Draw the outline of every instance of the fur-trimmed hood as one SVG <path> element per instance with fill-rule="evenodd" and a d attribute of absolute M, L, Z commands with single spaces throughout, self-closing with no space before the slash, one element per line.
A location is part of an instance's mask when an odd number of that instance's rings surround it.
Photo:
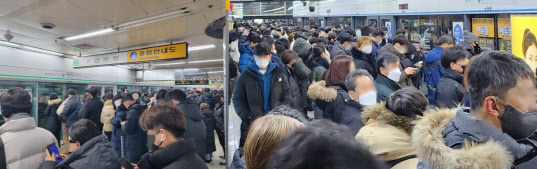
<path fill-rule="evenodd" d="M 420 159 L 432 168 L 441 168 L 458 169 L 477 168 L 500 169 L 510 168 L 513 161 L 513 157 L 505 147 L 499 142 L 492 140 L 490 140 L 480 144 L 464 142 L 460 149 L 454 149 L 446 145 L 443 134 L 447 124 L 455 119 L 456 115 L 456 109 L 435 109 L 424 115 L 422 119 L 415 124 L 412 134 L 412 139 L 413 145 L 416 149 L 417 155 Z"/>
<path fill-rule="evenodd" d="M 48 105 L 62 104 L 60 103 L 62 103 L 62 99 L 60 98 L 59 98 L 52 100 L 48 100 Z"/>
<path fill-rule="evenodd" d="M 333 101 L 337 98 L 338 92 L 337 94 L 337 89 L 326 87 L 326 82 L 324 81 L 317 81 L 319 82 L 314 82 L 309 86 L 307 94 L 311 99 L 318 99 L 329 102 Z"/>
<path fill-rule="evenodd" d="M 368 124 L 366 123 L 371 119 L 373 119 L 377 121 L 382 124 L 386 124 L 402 129 L 410 135 L 412 131 L 414 124 L 412 123 L 420 118 L 411 118 L 403 116 L 399 116 L 395 114 L 391 111 L 386 108 L 386 106 L 385 102 L 381 102 L 383 103 L 379 103 L 369 106 L 365 107 L 361 115 L 364 124 Z"/>

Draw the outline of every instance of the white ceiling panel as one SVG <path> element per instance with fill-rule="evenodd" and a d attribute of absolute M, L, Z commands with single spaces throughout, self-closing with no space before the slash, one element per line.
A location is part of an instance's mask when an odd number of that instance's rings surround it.
<path fill-rule="evenodd" d="M 0 22 L 0 29 L 3 30 L 11 30 L 11 32 L 13 32 L 21 34 L 39 39 L 44 38 L 52 37 L 53 36 L 57 36 L 57 34 L 52 33 L 35 28 L 16 22 L 10 20 L 6 20 L 2 22 Z"/>
<path fill-rule="evenodd" d="M 151 13 L 156 12 L 175 7 L 180 6 L 185 4 L 194 2 L 194 0 L 130 0 L 133 2 L 146 11 L 146 12 Z M 218 1 L 216 0 L 209 0 L 212 1 Z M 223 0 L 221 1 L 225 2 Z"/>
<path fill-rule="evenodd" d="M 68 0 L 79 6 L 99 16 L 115 23 L 122 22 L 133 19 L 142 17 L 148 14 L 144 10 L 129 0 Z"/>
<path fill-rule="evenodd" d="M 82 39 L 74 41 L 67 41 L 61 40 L 59 43 L 66 45 L 72 46 L 83 45 L 89 45 L 94 47 L 92 48 L 105 48 L 116 47 L 119 45 L 118 42 L 105 37 L 99 36 L 100 37 L 96 37 L 89 39 Z"/>
<path fill-rule="evenodd" d="M 70 24 L 79 26 L 85 28 L 88 30 L 90 30 L 109 26 L 113 23 L 101 17 L 91 13 L 77 5 L 66 0 L 58 0 L 51 3 L 33 10 L 41 15 L 45 15 L 53 18 Z"/>
<path fill-rule="evenodd" d="M 0 1 L 0 16 L 3 16 L 10 13 L 15 11 L 21 8 L 22 8 L 22 7 L 11 2 L 7 1 Z"/>
<path fill-rule="evenodd" d="M 10 41 L 12 42 L 24 44 L 31 41 L 37 40 L 37 39 L 32 37 L 21 34 L 16 33 L 12 32 L 11 33 L 11 34 L 14 38 Z M 4 35 L 7 32 L 4 30 L 0 30 L 0 35 Z M 3 36 L 1 36 L 1 38 L 0 39 L 5 40 Z"/>
<path fill-rule="evenodd" d="M 34 12 L 31 11 L 15 17 L 10 20 L 32 27 L 40 30 L 57 34 L 70 34 L 76 31 L 81 29 L 80 27 L 76 27 L 76 25 L 72 25 L 41 14 Z M 53 23 L 56 27 L 52 29 L 48 29 L 42 28 L 41 22 L 42 23 Z"/>
<path fill-rule="evenodd" d="M 4 1 L 8 1 L 18 5 L 24 7 L 39 1 L 40 0 L 6 0 Z"/>

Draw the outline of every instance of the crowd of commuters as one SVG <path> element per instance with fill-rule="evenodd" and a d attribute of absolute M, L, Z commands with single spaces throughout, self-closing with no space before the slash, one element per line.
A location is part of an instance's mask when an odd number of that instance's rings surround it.
<path fill-rule="evenodd" d="M 433 41 L 433 49 L 409 41 L 408 29 L 404 26 L 388 39 L 386 28 L 363 26 L 359 32 L 347 27 L 335 26 L 318 27 L 314 25 L 302 26 L 296 23 L 288 25 L 275 22 L 261 23 L 236 22 L 230 33 L 230 75 L 233 105 L 242 122 L 240 128 L 241 135 L 239 147 L 228 167 L 236 169 L 245 168 L 251 169 L 266 168 L 274 169 L 319 168 L 382 168 L 402 169 L 465 168 L 535 168 L 537 164 L 537 93 L 534 71 L 521 59 L 509 53 L 497 51 L 482 51 L 478 43 L 478 36 L 468 31 L 464 31 L 464 41 L 457 44 L 452 36 L 444 35 Z"/>
<path fill-rule="evenodd" d="M 101 91 L 95 87 L 90 87 L 81 98 L 74 89 L 68 89 L 64 100 L 59 94 L 53 93 L 48 96 L 48 104 L 44 112 L 46 118 L 44 128 L 36 127 L 36 121 L 30 115 L 32 108 L 32 100 L 30 94 L 22 88 L 13 88 L 4 92 L 0 96 L 0 112 L 7 122 L 0 127 L 0 155 L 0 168 L 15 169 L 85 169 L 89 168 L 110 169 L 117 169 L 122 168 L 126 165 L 141 169 L 182 168 L 207 169 L 207 164 L 212 162 L 212 153 L 216 151 L 215 130 L 219 138 L 220 144 L 224 150 L 224 134 L 223 91 L 204 89 L 193 89 L 186 92 L 179 89 L 163 90 L 151 93 L 130 92 L 122 88 L 116 94 L 108 93 L 101 96 Z M 61 153 L 55 153 L 51 147 L 56 147 Z M 127 164 L 120 163 L 127 160 Z M 225 161 L 219 164 L 224 165 Z"/>

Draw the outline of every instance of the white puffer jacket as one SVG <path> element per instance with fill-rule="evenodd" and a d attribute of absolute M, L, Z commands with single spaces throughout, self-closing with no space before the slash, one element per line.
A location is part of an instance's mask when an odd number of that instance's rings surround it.
<path fill-rule="evenodd" d="M 45 148 L 49 145 L 53 143 L 57 145 L 57 142 L 53 134 L 42 128 L 37 127 L 34 118 L 29 116 L 27 113 L 16 113 L 8 121 L 0 127 L 0 137 L 3 143 L 6 159 L 7 169 L 39 169 L 43 163 L 45 158 Z"/>

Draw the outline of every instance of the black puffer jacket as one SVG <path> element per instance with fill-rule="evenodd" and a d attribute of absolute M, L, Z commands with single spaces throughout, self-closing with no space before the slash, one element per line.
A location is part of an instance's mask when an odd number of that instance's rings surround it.
<path fill-rule="evenodd" d="M 120 169 L 121 167 L 118 161 L 119 157 L 118 156 L 112 147 L 106 135 L 100 135 L 91 139 L 82 145 L 71 154 L 65 159 L 57 165 L 55 161 L 46 161 L 41 167 L 41 169 L 100 169 Z"/>
<path fill-rule="evenodd" d="M 225 129 L 224 118 L 224 104 L 222 103 L 217 103 L 215 110 L 216 109 L 214 116 L 215 116 L 215 130 L 220 131 Z"/>
<path fill-rule="evenodd" d="M 311 84 L 309 88 L 308 95 L 310 98 L 314 99 L 317 106 L 322 112 L 323 118 L 327 119 L 331 119 L 333 122 L 346 125 L 350 127 L 353 130 L 354 134 L 358 133 L 359 129 L 364 126 L 360 116 L 362 106 L 358 103 L 350 99 L 347 91 L 343 88 L 339 86 L 332 86 L 326 87 L 325 81 L 320 81 Z"/>
<path fill-rule="evenodd" d="M 214 111 L 213 111 L 210 109 L 205 109 L 201 112 L 205 117 L 203 120 L 205 124 L 206 128 L 206 152 L 209 153 L 216 151 L 215 140 L 214 134 L 215 126 L 215 120 Z"/>
<path fill-rule="evenodd" d="M 46 115 L 46 120 L 45 129 L 49 131 L 55 135 L 56 136 L 61 130 L 61 123 L 56 112 L 58 108 L 62 102 L 62 99 L 60 98 L 57 99 L 48 101 L 48 105 L 44 112 L 45 117 Z"/>
<path fill-rule="evenodd" d="M 137 165 L 141 169 L 204 169 L 209 169 L 202 159 L 202 158 L 195 154 L 196 145 L 192 139 L 187 139 L 185 140 L 176 142 L 166 147 L 160 149 L 156 151 L 145 154 Z"/>
<path fill-rule="evenodd" d="M 125 143 L 126 153 L 127 159 L 131 162 L 135 163 L 139 161 L 141 156 L 148 152 L 147 145 L 147 133 L 139 127 L 139 119 L 143 112 L 147 107 L 147 105 L 139 104 L 139 102 L 135 102 L 129 108 L 126 117 L 125 123 L 123 127 L 125 135 Z"/>
<path fill-rule="evenodd" d="M 376 65 L 375 60 L 371 54 L 366 54 L 361 51 L 356 49 L 357 48 L 352 48 L 351 53 L 354 60 L 356 69 L 362 69 L 367 70 L 372 77 L 376 77 L 377 75 L 376 70 L 375 72 Z"/>
<path fill-rule="evenodd" d="M 104 102 L 97 98 L 91 98 L 84 106 L 82 110 L 82 118 L 84 119 L 88 119 L 95 123 L 99 129 L 101 132 L 103 128 L 103 125 L 100 120 L 101 119 L 101 115 L 104 104 Z"/>
<path fill-rule="evenodd" d="M 202 100 L 200 104 L 202 103 L 206 103 L 210 105 L 212 111 L 213 109 L 214 111 L 215 105 L 217 102 L 217 101 L 216 97 L 209 92 L 204 92 L 201 94 Z"/>
<path fill-rule="evenodd" d="M 459 73 L 454 70 L 448 68 L 446 69 L 443 77 L 439 80 L 436 97 L 436 106 L 444 108 L 455 108 L 458 104 L 462 103 L 463 96 L 466 90 L 462 85 L 463 75 Z"/>
<path fill-rule="evenodd" d="M 301 85 L 301 81 L 299 80 L 298 79 L 297 74 L 294 68 L 287 68 L 286 66 L 286 70 L 288 75 L 288 80 L 290 92 L 289 95 L 291 95 L 291 101 L 289 106 L 301 112 L 303 112 L 304 108 L 302 93 L 303 90 Z"/>
<path fill-rule="evenodd" d="M 203 158 L 206 153 L 206 126 L 203 120 L 204 116 L 199 109 L 190 99 L 186 99 L 178 104 L 177 106 L 185 116 L 186 126 L 185 139 L 193 139 L 195 143 L 195 150 L 196 154 Z"/>

